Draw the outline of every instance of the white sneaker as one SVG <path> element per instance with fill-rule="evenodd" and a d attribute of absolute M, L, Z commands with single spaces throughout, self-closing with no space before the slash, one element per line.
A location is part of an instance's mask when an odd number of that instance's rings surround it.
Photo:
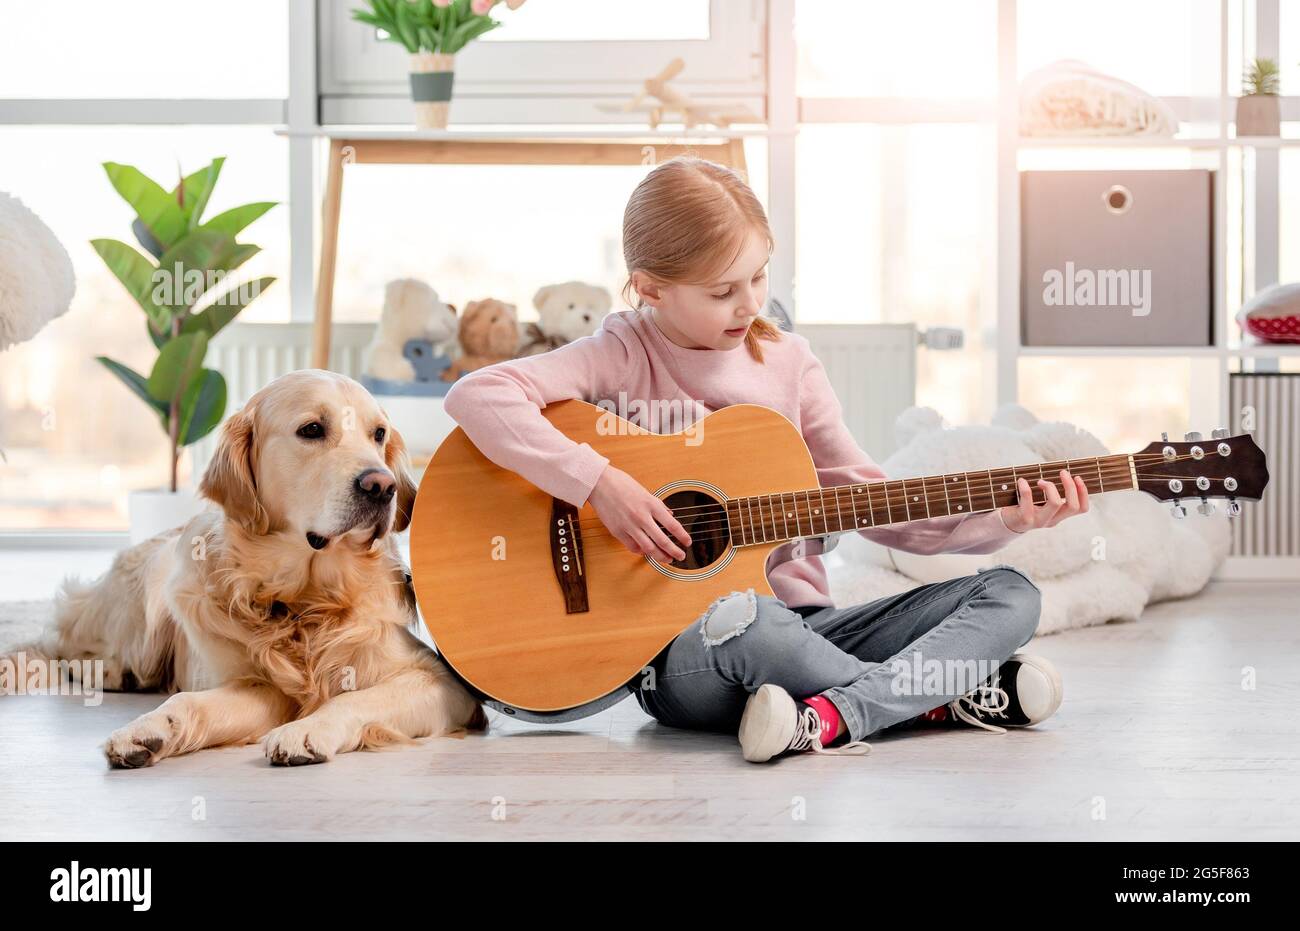
<path fill-rule="evenodd" d="M 908 722 L 901 726 L 950 726 L 962 723 L 998 733 L 1005 733 L 1007 727 L 1023 727 L 1038 724 L 1056 712 L 1062 701 L 1063 689 L 1061 676 L 1052 663 L 1043 657 L 1029 654 L 1017 653 L 1001 665 L 996 675 L 961 697 L 949 703 Z"/>
<path fill-rule="evenodd" d="M 850 742 L 841 746 L 823 747 L 821 742 L 822 722 L 815 709 L 808 705 L 797 702 L 783 688 L 767 683 L 749 696 L 740 724 L 738 735 L 744 757 L 749 762 L 765 762 L 782 754 L 808 751 L 836 755 L 863 755 L 871 750 L 865 742 Z"/>

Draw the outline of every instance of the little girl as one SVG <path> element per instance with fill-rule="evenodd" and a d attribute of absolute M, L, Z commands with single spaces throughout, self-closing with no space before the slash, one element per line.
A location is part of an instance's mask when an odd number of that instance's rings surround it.
<path fill-rule="evenodd" d="M 735 171 L 698 158 L 678 157 L 655 167 L 635 189 L 624 214 L 623 243 L 628 275 L 623 297 L 637 309 L 610 314 L 596 333 L 544 354 L 491 365 L 459 380 L 446 396 L 445 408 L 487 458 L 577 508 L 589 504 L 610 533 L 633 552 L 666 562 L 684 558 L 690 537 L 663 501 L 586 444 L 575 443 L 550 424 L 540 409 L 562 399 L 625 399 L 615 408 L 650 412 L 688 407 L 706 412 L 742 402 L 764 405 L 784 414 L 802 433 L 823 487 L 880 480 L 885 473 L 855 444 L 826 373 L 803 336 L 782 331 L 759 315 L 767 300 L 766 267 L 774 245 L 765 213 L 752 191 Z M 1005 564 L 852 607 L 833 607 L 816 540 L 784 544 L 768 562 L 768 579 L 776 597 L 745 591 L 717 599 L 653 660 L 654 674 L 628 684 L 644 710 L 665 725 L 738 734 L 744 758 L 757 763 L 798 751 L 863 753 L 863 738 L 891 727 L 972 725 L 992 730 L 1036 724 L 1051 715 L 1061 703 L 1061 678 L 1046 659 L 1014 652 L 1036 632 L 1041 593 L 1027 577 Z M 992 553 L 1031 528 L 1047 527 L 1089 509 L 1085 483 L 1062 470 L 1061 486 L 1042 480 L 1042 502 L 1035 504 L 1029 482 L 1019 479 L 1017 506 L 858 531 L 883 545 L 916 553 Z M 638 423 L 653 432 L 673 432 L 663 423 Z"/>

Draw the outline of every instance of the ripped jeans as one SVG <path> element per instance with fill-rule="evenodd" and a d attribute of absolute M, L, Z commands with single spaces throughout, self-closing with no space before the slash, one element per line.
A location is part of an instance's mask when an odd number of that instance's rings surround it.
<path fill-rule="evenodd" d="M 630 685 L 643 709 L 663 725 L 736 734 L 748 696 L 766 683 L 778 684 L 798 700 L 822 693 L 833 702 L 844 720 L 850 740 L 858 740 L 953 701 L 976 687 L 1034 635 L 1040 615 L 1040 591 L 1032 581 L 1011 566 L 998 565 L 961 578 L 924 585 L 900 594 L 841 609 L 809 606 L 794 610 L 775 597 L 755 594 L 752 589 L 717 599 L 702 616 L 655 658 L 646 674 Z"/>

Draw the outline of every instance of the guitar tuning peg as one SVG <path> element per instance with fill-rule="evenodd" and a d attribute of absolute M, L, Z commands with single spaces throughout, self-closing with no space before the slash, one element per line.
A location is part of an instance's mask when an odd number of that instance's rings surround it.
<path fill-rule="evenodd" d="M 1231 499 L 1227 506 L 1227 514 L 1229 518 L 1234 518 L 1240 516 L 1242 509 L 1240 502 L 1235 499 Z"/>
<path fill-rule="evenodd" d="M 1172 506 L 1171 511 L 1174 518 L 1179 519 L 1184 519 L 1187 515 L 1187 509 L 1176 502 Z"/>
<path fill-rule="evenodd" d="M 1184 440 L 1188 442 L 1198 442 L 1202 439 L 1202 435 L 1200 432 L 1192 431 L 1185 434 Z"/>
<path fill-rule="evenodd" d="M 1226 428 L 1217 428 L 1212 431 L 1212 439 L 1223 439 L 1229 437 L 1229 430 Z"/>
<path fill-rule="evenodd" d="M 1161 432 L 1161 438 L 1162 442 L 1168 442 L 1168 432 Z"/>
<path fill-rule="evenodd" d="M 1207 499 L 1203 499 L 1201 503 L 1197 508 L 1198 512 L 1201 516 L 1212 516 L 1215 512 L 1215 505 Z"/>

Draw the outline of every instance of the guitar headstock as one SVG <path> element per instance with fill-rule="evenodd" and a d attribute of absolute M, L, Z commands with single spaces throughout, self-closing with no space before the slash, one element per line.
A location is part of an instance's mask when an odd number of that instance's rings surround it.
<path fill-rule="evenodd" d="M 1265 455 L 1248 433 L 1229 438 L 1227 429 L 1216 429 L 1207 441 L 1198 433 L 1187 433 L 1183 442 L 1169 441 L 1166 436 L 1133 455 L 1139 489 L 1160 500 L 1174 502 L 1174 516 L 1184 517 L 1187 509 L 1179 502 L 1185 499 L 1203 499 L 1197 509 L 1203 516 L 1214 512 L 1208 498 L 1227 498 L 1229 516 L 1237 516 L 1241 509 L 1237 499 L 1260 500 L 1269 479 Z"/>

